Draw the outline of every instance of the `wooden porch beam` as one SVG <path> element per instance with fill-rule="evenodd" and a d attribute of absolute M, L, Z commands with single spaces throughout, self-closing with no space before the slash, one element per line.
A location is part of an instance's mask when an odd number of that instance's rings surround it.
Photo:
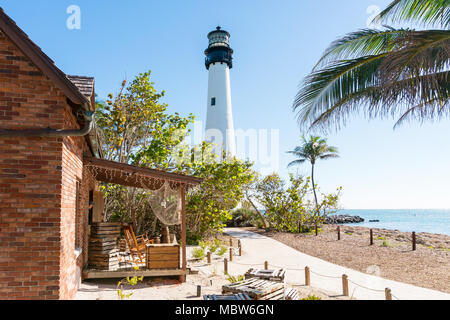
<path fill-rule="evenodd" d="M 182 184 L 180 188 L 181 198 L 181 230 L 182 252 L 182 269 L 184 273 L 180 277 L 180 281 L 185 283 L 186 279 L 187 260 L 186 253 L 186 185 Z"/>

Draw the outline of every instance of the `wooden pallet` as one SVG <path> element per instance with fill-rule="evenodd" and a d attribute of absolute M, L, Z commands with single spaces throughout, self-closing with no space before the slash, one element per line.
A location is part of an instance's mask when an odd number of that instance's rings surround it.
<path fill-rule="evenodd" d="M 88 247 L 88 259 L 90 267 L 102 270 L 113 270 L 119 268 L 118 253 L 118 248 L 117 241 L 120 236 L 121 228 L 120 223 L 94 223 L 91 227 L 91 232 Z"/>
<path fill-rule="evenodd" d="M 234 283 L 225 285 L 222 288 L 222 294 L 229 293 L 237 294 L 240 293 L 246 293 L 251 299 L 256 300 L 276 300 L 275 297 L 284 296 L 284 284 L 279 282 L 270 281 L 266 280 L 263 280 L 256 278 L 249 279 Z"/>
<path fill-rule="evenodd" d="M 238 293 L 240 294 L 224 295 L 204 295 L 203 300 L 221 300 L 219 301 L 228 300 L 251 300 L 251 298 L 245 293 Z"/>
<path fill-rule="evenodd" d="M 285 292 L 285 300 L 299 300 L 299 293 L 298 289 L 292 288 L 290 289 L 286 289 Z"/>
<path fill-rule="evenodd" d="M 276 269 L 271 269 L 267 270 L 263 269 L 254 269 L 252 268 L 247 271 L 245 275 L 245 279 L 257 278 L 265 280 L 273 281 L 278 282 L 284 282 L 286 271 L 283 269 L 278 268 Z"/>

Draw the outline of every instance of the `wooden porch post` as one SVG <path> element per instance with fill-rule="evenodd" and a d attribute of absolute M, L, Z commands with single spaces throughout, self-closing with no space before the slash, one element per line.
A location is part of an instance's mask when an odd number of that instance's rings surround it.
<path fill-rule="evenodd" d="M 186 209 L 185 211 L 186 203 L 186 185 L 182 184 L 184 185 L 181 185 L 181 235 L 182 247 L 182 269 L 184 273 L 183 274 L 180 278 L 181 283 L 182 282 L 186 282 L 187 259 L 186 254 Z"/>

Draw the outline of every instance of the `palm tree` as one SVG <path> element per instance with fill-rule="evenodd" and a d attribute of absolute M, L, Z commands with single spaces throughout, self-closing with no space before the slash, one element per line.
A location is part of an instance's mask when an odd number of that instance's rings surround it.
<path fill-rule="evenodd" d="M 316 207 L 316 215 L 318 214 L 317 210 L 319 206 L 316 192 L 315 188 L 314 177 L 314 167 L 317 160 L 324 160 L 332 158 L 337 158 L 339 157 L 337 148 L 332 146 L 327 146 L 327 140 L 318 136 L 310 136 L 309 141 L 302 135 L 302 145 L 297 147 L 292 151 L 287 152 L 293 154 L 297 159 L 289 163 L 287 167 L 291 167 L 295 165 L 299 165 L 307 161 L 310 162 L 312 167 L 311 172 L 311 179 L 313 191 Z M 316 236 L 317 234 L 317 218 L 316 221 Z"/>
<path fill-rule="evenodd" d="M 320 128 L 326 130 L 333 126 L 338 129 L 341 125 L 345 125 L 349 115 L 362 112 L 367 118 L 384 117 L 390 115 L 399 117 L 395 126 L 409 120 L 439 119 L 450 114 L 449 102 L 450 84 L 450 0 L 395 0 L 374 19 L 382 23 L 410 23 L 427 27 L 423 30 L 418 30 L 385 26 L 383 30 L 366 29 L 351 33 L 331 44 L 314 68 L 311 74 L 306 77 L 294 101 L 293 108 L 297 113 L 299 123 L 310 128 Z"/>

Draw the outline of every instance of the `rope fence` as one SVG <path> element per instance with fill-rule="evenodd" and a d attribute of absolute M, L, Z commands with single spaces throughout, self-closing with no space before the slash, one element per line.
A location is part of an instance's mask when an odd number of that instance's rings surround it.
<path fill-rule="evenodd" d="M 349 296 L 349 291 L 348 284 L 349 282 L 358 287 L 374 292 L 381 293 L 385 293 L 385 300 L 392 300 L 392 298 L 399 300 L 399 298 L 392 294 L 390 288 L 380 289 L 375 289 L 364 286 L 353 281 L 349 279 L 347 275 L 343 274 L 342 276 L 334 276 L 322 274 L 311 270 L 309 267 L 301 268 L 296 267 L 298 266 L 287 266 L 283 267 L 276 265 L 271 264 L 270 266 L 288 271 L 305 271 L 305 284 L 286 283 L 289 285 L 294 286 L 300 286 L 304 285 L 309 286 L 311 285 L 310 274 L 311 273 L 317 276 L 333 279 L 342 279 L 342 288 L 344 296 Z M 230 263 L 243 266 L 257 267 L 261 268 L 262 267 L 267 271 L 269 267 L 269 263 L 267 260 L 263 263 L 245 263 L 236 261 L 232 258 L 235 254 L 235 250 L 230 247 L 230 254 L 229 259 L 225 258 L 224 261 L 224 274 L 228 275 L 228 266 Z M 239 241 L 239 252 L 238 256 L 242 256 L 242 248 L 241 241 Z M 211 263 L 210 259 L 208 259 L 208 263 Z M 231 239 L 229 244 L 232 244 Z M 207 254 L 210 256 L 210 253 Z"/>
<path fill-rule="evenodd" d="M 331 276 L 320 274 L 310 270 L 310 272 L 316 275 L 323 277 L 330 278 L 341 279 L 341 278 L 340 276 L 336 277 L 337 276 Z"/>

